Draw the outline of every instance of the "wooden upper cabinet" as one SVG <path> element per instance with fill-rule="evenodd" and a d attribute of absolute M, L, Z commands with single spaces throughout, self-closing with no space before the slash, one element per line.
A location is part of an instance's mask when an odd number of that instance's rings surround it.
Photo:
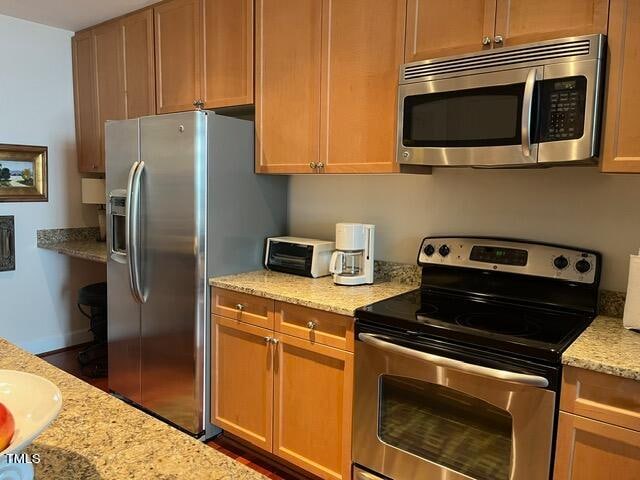
<path fill-rule="evenodd" d="M 626 480 L 637 480 L 640 470 L 640 432 L 612 425 L 561 411 L 559 415 L 558 426 L 557 447 L 554 470 L 554 480 L 601 480 L 605 479 Z"/>
<path fill-rule="evenodd" d="M 609 8 L 609 0 L 497 0 L 495 31 L 495 35 L 504 37 L 502 45 L 508 46 L 565 37 L 601 33 L 606 34 Z"/>
<path fill-rule="evenodd" d="M 265 339 L 273 337 L 272 331 L 219 316 L 214 316 L 214 325 L 212 342 L 214 355 L 213 364 L 214 372 L 212 384 L 212 423 L 238 436 L 263 449 L 270 451 L 272 447 L 273 370 L 273 351 L 270 343 Z"/>
<path fill-rule="evenodd" d="M 353 370 L 353 354 L 306 340 L 276 333 L 278 341 L 275 372 L 273 453 L 290 462 L 324 479 L 346 480 L 351 478 L 351 425 Z"/>
<path fill-rule="evenodd" d="M 154 7 L 156 63 L 156 87 L 157 109 L 158 113 L 166 113 L 193 110 L 195 102 L 201 98 L 201 77 L 202 73 L 201 56 L 201 0 L 173 0 Z"/>
<path fill-rule="evenodd" d="M 81 172 L 97 172 L 104 171 L 104 167 L 101 163 L 100 130 L 99 132 L 96 84 L 96 73 L 94 39 L 91 31 L 87 31 L 76 34 L 73 38 L 72 44 L 76 133 L 78 168 Z"/>
<path fill-rule="evenodd" d="M 324 51 L 326 56 L 323 83 L 323 97 L 321 141 L 322 148 L 321 161 L 324 165 L 322 171 L 328 173 L 391 172 L 396 170 L 396 151 L 397 89 L 399 65 L 403 62 L 406 0 L 325 0 Z"/>
<path fill-rule="evenodd" d="M 321 77 L 322 33 L 322 0 L 256 0 L 256 171 L 266 173 L 315 173 L 310 164 L 319 162 Z"/>
<path fill-rule="evenodd" d="M 611 0 L 608 40 L 607 70 L 608 76 L 605 102 L 604 123 L 601 152 L 601 167 L 603 172 L 640 173 L 640 120 L 638 116 L 640 109 L 640 89 L 638 89 L 638 80 L 640 74 L 640 4 L 637 0 Z"/>
<path fill-rule="evenodd" d="M 133 14 L 122 19 L 121 28 L 124 56 L 123 60 L 127 118 L 136 118 L 141 116 L 152 115 L 156 113 L 155 102 L 154 30 L 153 21 L 153 11 L 149 9 Z"/>
<path fill-rule="evenodd" d="M 100 151 L 100 164 L 104 170 L 104 128 L 106 120 L 120 120 L 126 118 L 126 104 L 123 65 L 123 52 L 121 38 L 120 26 L 118 22 L 112 22 L 93 29 L 95 45 L 97 92 L 98 120 Z"/>
<path fill-rule="evenodd" d="M 483 38 L 493 39 L 495 18 L 496 0 L 408 0 L 407 5 L 406 40 L 405 61 L 408 62 L 479 51 L 485 48 L 490 48 L 490 44 L 484 46 Z"/>
<path fill-rule="evenodd" d="M 253 0 L 203 0 L 203 35 L 204 39 L 203 88 L 202 95 L 205 109 L 253 103 Z"/>

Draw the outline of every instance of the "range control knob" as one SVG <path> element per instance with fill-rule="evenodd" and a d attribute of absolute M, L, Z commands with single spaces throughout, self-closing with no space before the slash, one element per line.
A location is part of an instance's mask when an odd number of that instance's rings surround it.
<path fill-rule="evenodd" d="M 553 262 L 555 267 L 560 270 L 564 269 L 568 266 L 569 262 L 568 262 L 567 258 L 561 255 L 561 256 L 556 257 Z"/>
<path fill-rule="evenodd" d="M 445 244 L 445 245 L 440 246 L 439 251 L 438 249 L 440 255 L 443 257 L 446 257 L 450 252 L 450 251 L 449 247 Z"/>
<path fill-rule="evenodd" d="M 578 272 L 583 274 L 587 272 L 591 269 L 591 264 L 586 260 L 582 259 L 578 261 L 577 261 L 575 265 L 575 267 Z"/>
<path fill-rule="evenodd" d="M 431 256 L 434 254 L 435 250 L 434 246 L 431 244 L 429 244 L 424 247 L 423 251 L 426 255 L 430 257 Z"/>

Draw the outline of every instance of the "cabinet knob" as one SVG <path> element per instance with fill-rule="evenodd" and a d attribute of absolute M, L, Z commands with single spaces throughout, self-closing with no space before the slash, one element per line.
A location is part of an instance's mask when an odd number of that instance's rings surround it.
<path fill-rule="evenodd" d="M 196 109 L 196 110 L 200 110 L 203 108 L 204 104 L 204 102 L 200 99 L 196 100 L 194 100 L 193 104 Z"/>
<path fill-rule="evenodd" d="M 266 341 L 264 342 L 268 344 L 272 342 L 273 338 L 269 336 L 265 336 L 264 339 Z"/>
<path fill-rule="evenodd" d="M 503 42 L 503 37 L 500 35 L 498 35 L 494 37 L 494 43 L 497 44 L 502 44 Z"/>
<path fill-rule="evenodd" d="M 317 166 L 316 162 L 310 162 L 309 165 L 310 168 L 313 169 L 317 168 Z"/>
<path fill-rule="evenodd" d="M 270 343 L 274 345 L 278 345 L 279 344 L 279 340 L 275 338 L 271 337 L 270 338 Z"/>
<path fill-rule="evenodd" d="M 318 325 L 317 322 L 313 321 L 309 321 L 307 324 L 307 326 L 310 330 L 314 330 L 317 326 Z"/>
<path fill-rule="evenodd" d="M 243 311 L 245 307 L 246 306 L 241 303 L 239 303 L 235 305 L 236 309 L 239 311 Z"/>
<path fill-rule="evenodd" d="M 491 44 L 492 41 L 490 36 L 484 36 L 482 40 L 482 45 L 486 46 Z"/>
<path fill-rule="evenodd" d="M 318 162 L 316 166 L 317 166 L 318 170 L 319 169 L 325 168 L 323 167 L 325 166 L 323 162 Z"/>

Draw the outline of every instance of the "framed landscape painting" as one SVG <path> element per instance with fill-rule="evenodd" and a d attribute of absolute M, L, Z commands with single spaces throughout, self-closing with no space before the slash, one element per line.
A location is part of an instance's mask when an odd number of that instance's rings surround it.
<path fill-rule="evenodd" d="M 0 202 L 13 202 L 28 201 L 32 202 L 47 201 L 47 157 L 48 151 L 47 147 L 39 146 L 13 145 L 0 144 Z"/>

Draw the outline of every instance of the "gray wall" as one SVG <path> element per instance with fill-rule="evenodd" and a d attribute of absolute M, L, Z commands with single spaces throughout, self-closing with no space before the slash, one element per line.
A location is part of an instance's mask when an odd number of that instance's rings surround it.
<path fill-rule="evenodd" d="M 603 288 L 626 291 L 629 254 L 638 252 L 640 245 L 640 175 L 603 175 L 594 167 L 558 167 L 553 169 L 517 170 L 435 169 L 432 176 L 412 175 L 370 175 L 348 176 L 313 175 L 292 177 L 290 184 L 290 230 L 292 234 L 330 239 L 334 237 L 335 223 L 342 221 L 376 223 L 376 259 L 414 263 L 420 240 L 425 236 L 437 234 L 460 234 L 505 236 L 572 245 L 598 250 L 604 255 Z"/>

